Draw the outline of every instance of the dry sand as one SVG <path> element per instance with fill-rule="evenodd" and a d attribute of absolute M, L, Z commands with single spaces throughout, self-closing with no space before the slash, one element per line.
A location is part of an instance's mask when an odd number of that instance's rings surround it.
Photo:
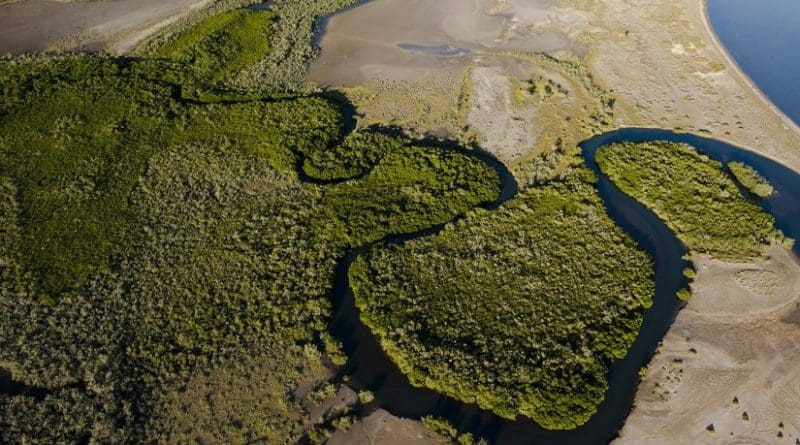
<path fill-rule="evenodd" d="M 211 0 L 113 0 L 89 2 L 63 2 L 48 0 L 27 0 L 13 3 L 0 4 L 0 55 L 47 51 L 70 51 L 74 50 L 89 51 L 106 50 L 111 53 L 118 54 L 131 50 L 137 43 L 161 29 L 207 4 Z"/>
<path fill-rule="evenodd" d="M 431 432 L 420 422 L 398 418 L 383 410 L 378 410 L 368 416 L 355 422 L 347 432 L 337 431 L 325 444 L 330 445 L 406 445 L 410 444 L 421 445 L 439 445 L 443 443 L 437 435 Z"/>
<path fill-rule="evenodd" d="M 716 443 L 747 444 L 794 443 L 800 436 L 800 339 L 800 268 L 793 254 L 776 245 L 769 251 L 770 259 L 747 264 L 726 263 L 705 258 L 696 258 L 698 272 L 691 301 L 680 313 L 651 364 L 636 397 L 636 406 L 615 444 L 701 444 Z"/>

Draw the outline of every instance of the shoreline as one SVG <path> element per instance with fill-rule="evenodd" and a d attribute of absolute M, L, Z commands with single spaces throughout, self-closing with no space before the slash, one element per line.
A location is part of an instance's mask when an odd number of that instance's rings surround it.
<path fill-rule="evenodd" d="M 769 98 L 747 74 L 739 64 L 723 43 L 715 30 L 711 21 L 708 9 L 708 0 L 697 0 L 700 6 L 702 20 L 706 33 L 722 56 L 726 64 L 747 87 L 771 110 L 780 117 L 785 124 L 796 133 L 800 136 L 800 125 L 794 121 L 769 99 Z"/>

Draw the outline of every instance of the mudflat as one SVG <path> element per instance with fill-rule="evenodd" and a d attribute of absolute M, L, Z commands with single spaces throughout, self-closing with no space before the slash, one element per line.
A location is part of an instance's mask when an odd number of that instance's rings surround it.
<path fill-rule="evenodd" d="M 357 84 L 376 77 L 394 80 L 411 80 L 423 78 L 419 75 L 463 65 L 482 52 L 501 51 L 549 52 L 567 50 L 582 54 L 586 52 L 586 46 L 579 42 L 572 30 L 585 21 L 585 15 L 575 10 L 555 18 L 550 14 L 556 6 L 553 0 L 520 1 L 512 0 L 502 2 L 482 0 L 378 0 L 363 5 L 332 17 L 321 41 L 322 55 L 309 74 L 311 80 L 339 86 Z"/>
<path fill-rule="evenodd" d="M 209 0 L 117 0 L 82 2 L 63 2 L 48 0 L 28 0 L 19 2 L 0 4 L 0 55 L 26 53 L 53 50 L 107 51 L 117 54 L 130 50 L 141 40 L 208 3 Z"/>

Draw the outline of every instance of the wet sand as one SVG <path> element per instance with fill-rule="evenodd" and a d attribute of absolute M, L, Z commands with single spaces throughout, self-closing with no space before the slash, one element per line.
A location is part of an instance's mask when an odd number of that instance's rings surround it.
<path fill-rule="evenodd" d="M 28 0 L 0 5 L 0 55 L 60 50 L 98 51 L 103 50 L 118 54 L 131 50 L 137 43 L 168 25 L 209 3 L 209 0 L 114 0 L 90 2 L 61 2 L 49 0 Z"/>
<path fill-rule="evenodd" d="M 457 71 L 482 51 L 506 51 L 549 52 L 563 50 L 584 53 L 587 49 L 569 33 L 575 23 L 582 20 L 582 14 L 562 17 L 562 26 L 555 26 L 550 13 L 554 3 L 549 0 L 495 2 L 483 0 L 376 0 L 335 16 L 329 20 L 326 33 L 321 41 L 322 55 L 309 74 L 309 80 L 337 86 L 351 86 L 375 78 L 390 80 L 415 80 L 431 76 L 435 71 Z M 466 50 L 453 55 L 441 54 L 427 54 L 407 49 L 412 46 L 440 47 L 445 46 Z"/>

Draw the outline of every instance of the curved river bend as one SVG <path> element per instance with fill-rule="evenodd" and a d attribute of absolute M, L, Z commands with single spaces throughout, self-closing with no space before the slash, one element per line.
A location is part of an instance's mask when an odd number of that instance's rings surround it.
<path fill-rule="evenodd" d="M 800 175 L 776 162 L 746 150 L 720 141 L 658 129 L 622 129 L 597 136 L 581 143 L 585 163 L 598 175 L 598 191 L 611 217 L 655 259 L 655 277 L 656 287 L 653 306 L 645 312 L 640 333 L 625 358 L 614 362 L 608 372 L 609 388 L 595 415 L 584 426 L 568 431 L 550 431 L 542 428 L 532 420 L 521 417 L 514 421 L 503 419 L 473 404 L 467 404 L 429 389 L 413 387 L 385 353 L 369 329 L 361 323 L 348 280 L 348 269 L 353 260 L 371 246 L 363 246 L 353 250 L 337 265 L 334 295 L 334 317 L 330 326 L 331 332 L 343 345 L 349 360 L 343 372 L 351 376 L 350 385 L 357 389 L 369 389 L 375 393 L 375 400 L 367 409 L 379 407 L 401 417 L 418 418 L 429 415 L 447 419 L 461 431 L 485 437 L 493 443 L 506 445 L 525 444 L 606 444 L 616 437 L 631 409 L 639 378 L 639 370 L 648 363 L 656 348 L 671 324 L 679 308 L 676 292 L 686 284 L 681 271 L 687 264 L 682 258 L 686 252 L 685 247 L 654 213 L 616 188 L 599 170 L 594 159 L 597 150 L 607 144 L 624 141 L 637 142 L 664 140 L 691 144 L 713 158 L 723 162 L 734 160 L 744 162 L 755 169 L 774 185 L 776 193 L 761 202 L 762 207 L 775 216 L 777 225 L 790 238 L 800 239 Z M 485 208 L 494 209 L 516 194 L 516 183 L 503 165 L 486 155 L 474 154 L 492 165 L 501 175 L 503 186 L 500 199 Z M 415 233 L 386 239 L 381 242 L 396 243 L 436 234 L 444 224 Z M 800 253 L 800 243 L 794 251 Z"/>
<path fill-rule="evenodd" d="M 599 135 L 581 143 L 585 162 L 598 176 L 598 190 L 610 216 L 655 259 L 656 288 L 653 305 L 645 314 L 640 333 L 625 358 L 613 363 L 608 373 L 609 388 L 595 415 L 582 427 L 569 431 L 547 431 L 525 417 L 510 422 L 471 404 L 466 404 L 430 390 L 413 387 L 382 350 L 373 334 L 361 323 L 348 282 L 347 270 L 354 258 L 370 246 L 364 246 L 351 252 L 337 265 L 334 304 L 334 316 L 330 331 L 342 342 L 350 360 L 343 372 L 351 374 L 351 386 L 373 390 L 377 398 L 368 408 L 381 407 L 398 416 L 413 418 L 431 415 L 447 419 L 462 431 L 482 436 L 497 444 L 606 444 L 616 437 L 631 409 L 639 378 L 638 373 L 649 361 L 680 307 L 674 293 L 685 285 L 682 270 L 686 264 L 682 259 L 686 249 L 669 229 L 649 210 L 617 189 L 598 169 L 594 156 L 600 146 L 616 142 L 642 142 L 660 140 L 690 144 L 721 162 L 740 161 L 749 165 L 770 181 L 777 192 L 759 204 L 776 218 L 776 226 L 792 239 L 800 240 L 800 175 L 772 160 L 724 142 L 688 134 L 677 134 L 669 130 L 628 128 Z M 800 125 L 800 88 L 795 80 L 800 73 L 800 59 L 792 57 L 800 43 L 800 4 L 795 0 L 769 0 L 765 3 L 745 0 L 707 0 L 711 24 L 731 54 L 762 91 L 793 120 Z M 492 159 L 503 180 L 503 192 L 497 202 L 488 207 L 496 208 L 515 194 L 516 186 L 508 171 Z M 418 233 L 387 239 L 382 242 L 402 242 L 408 239 L 435 234 L 441 225 Z M 318 45 L 329 16 L 317 21 L 315 41 Z M 800 243 L 796 243 L 794 251 L 800 255 Z M 356 3 L 352 8 L 371 0 L 363 0 Z"/>

